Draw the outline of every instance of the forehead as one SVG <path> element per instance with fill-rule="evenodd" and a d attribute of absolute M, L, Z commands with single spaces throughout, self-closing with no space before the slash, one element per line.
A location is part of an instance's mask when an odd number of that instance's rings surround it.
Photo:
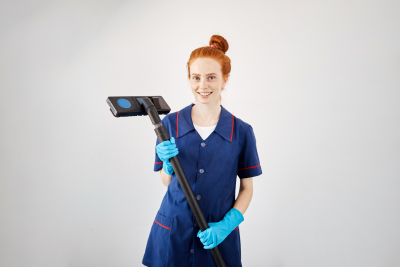
<path fill-rule="evenodd" d="M 190 66 L 190 73 L 205 74 L 212 73 L 221 74 L 221 66 L 218 61 L 215 60 L 211 58 L 197 58 Z"/>

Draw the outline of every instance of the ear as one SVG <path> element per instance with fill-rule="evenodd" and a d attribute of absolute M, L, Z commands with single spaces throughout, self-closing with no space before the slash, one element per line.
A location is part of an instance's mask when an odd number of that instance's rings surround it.
<path fill-rule="evenodd" d="M 224 81 L 221 88 L 224 89 L 228 80 L 227 78 L 224 78 Z"/>

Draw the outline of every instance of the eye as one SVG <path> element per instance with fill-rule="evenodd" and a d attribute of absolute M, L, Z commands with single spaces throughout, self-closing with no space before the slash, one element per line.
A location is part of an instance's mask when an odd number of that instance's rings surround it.
<path fill-rule="evenodd" d="M 196 77 L 193 77 L 194 80 L 196 80 L 200 77 L 194 76 Z"/>
<path fill-rule="evenodd" d="M 215 76 L 211 76 L 209 77 L 210 79 L 213 78 L 212 80 L 216 78 Z"/>

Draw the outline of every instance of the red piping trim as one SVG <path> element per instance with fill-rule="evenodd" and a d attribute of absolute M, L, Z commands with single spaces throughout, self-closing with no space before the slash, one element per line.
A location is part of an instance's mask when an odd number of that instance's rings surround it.
<path fill-rule="evenodd" d="M 155 220 L 154 220 L 156 223 L 163 227 L 167 229 L 171 229 L 170 228 L 165 226 L 161 224 Z"/>
<path fill-rule="evenodd" d="M 258 165 L 250 167 L 242 168 L 237 170 L 241 170 L 253 168 L 260 166 L 260 164 L 258 164 Z"/>
<path fill-rule="evenodd" d="M 234 229 L 232 230 L 237 230 L 239 228 L 237 227 Z"/>
<path fill-rule="evenodd" d="M 179 114 L 179 110 L 177 113 L 177 128 L 176 132 L 177 130 L 176 138 L 178 138 L 178 122 Z"/>
<path fill-rule="evenodd" d="M 232 127 L 231 136 L 230 143 L 232 140 L 233 131 L 234 125 L 234 117 L 232 113 Z"/>
<path fill-rule="evenodd" d="M 164 162 L 155 162 L 155 164 L 159 164 Z"/>

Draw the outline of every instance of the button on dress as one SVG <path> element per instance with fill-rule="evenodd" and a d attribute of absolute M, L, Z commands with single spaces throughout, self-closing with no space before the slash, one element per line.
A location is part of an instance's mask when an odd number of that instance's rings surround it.
<path fill-rule="evenodd" d="M 213 132 L 204 140 L 195 129 L 192 121 L 191 112 L 193 104 L 191 104 L 181 110 L 167 115 L 161 121 L 171 136 L 175 138 L 175 142 L 179 151 L 178 156 L 180 162 L 207 222 L 219 222 L 233 206 L 235 202 L 235 193 L 237 176 L 241 179 L 258 176 L 262 174 L 261 168 L 256 146 L 256 139 L 251 125 L 234 116 L 222 106 L 218 123 Z M 197 235 L 199 227 L 189 206 L 182 189 L 174 173 L 152 225 L 142 262 L 144 266 L 155 267 L 212 267 L 216 266 L 209 249 L 204 249 L 203 245 Z M 236 227 L 218 247 L 227 267 L 241 267 L 241 251 L 239 227 Z M 163 163 L 155 152 L 154 171 L 161 171 Z M 156 145 L 160 144 L 157 138 Z"/>

